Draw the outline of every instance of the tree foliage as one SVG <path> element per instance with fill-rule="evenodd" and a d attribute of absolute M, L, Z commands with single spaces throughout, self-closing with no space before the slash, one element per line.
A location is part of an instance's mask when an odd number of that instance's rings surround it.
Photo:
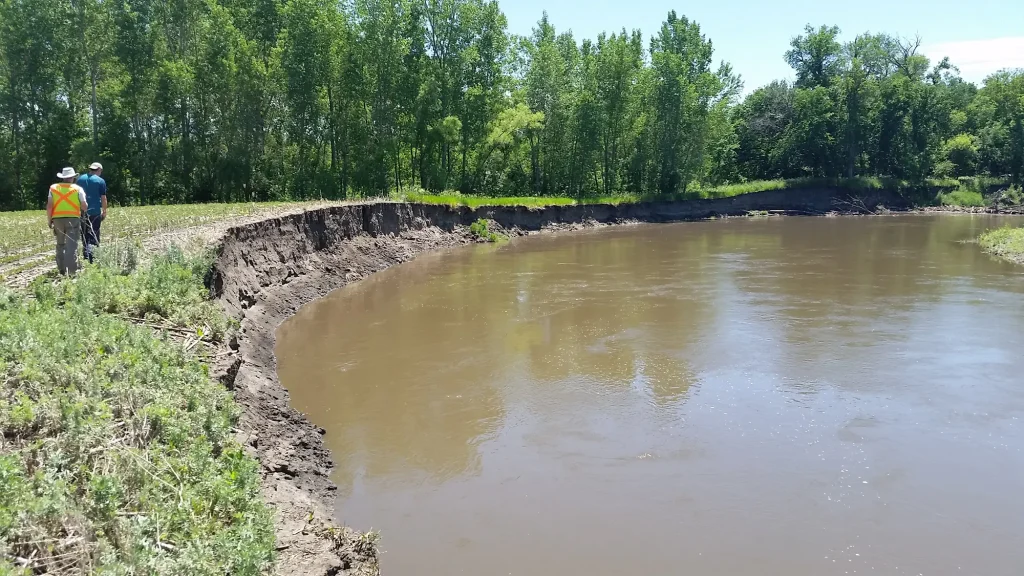
<path fill-rule="evenodd" d="M 558 30 L 545 13 L 527 38 L 508 34 L 505 17 L 494 0 L 119 0 L 0 0 L 0 208 L 40 208 L 53 175 L 63 166 L 103 162 L 112 201 L 124 204 L 358 197 L 417 187 L 432 191 L 456 189 L 466 194 L 595 196 L 619 193 L 676 194 L 701 186 L 783 177 L 879 175 L 911 180 L 976 172 L 1021 180 L 1024 174 L 1024 72 L 1007 71 L 991 76 L 980 88 L 961 80 L 949 60 L 933 63 L 918 52 L 920 40 L 865 33 L 843 44 L 837 26 L 806 27 L 783 56 L 794 68 L 796 82 L 774 82 L 740 99 L 741 82 L 726 63 L 715 62 L 712 43 L 695 22 L 672 11 L 651 39 L 627 30 L 581 40 Z"/>
<path fill-rule="evenodd" d="M 816 29 L 808 25 L 804 35 L 795 37 L 785 59 L 794 67 L 797 83 L 775 82 L 752 92 L 735 110 L 739 146 L 736 155 L 740 175 L 748 179 L 792 178 L 805 176 L 850 177 L 861 175 L 884 176 L 918 182 L 930 176 L 992 175 L 1020 182 L 1024 168 L 1024 141 L 1020 111 L 1024 96 L 1024 70 L 1008 70 L 989 77 L 981 88 L 962 80 L 947 58 L 933 65 L 919 52 L 920 39 L 906 40 L 883 34 L 864 34 L 845 44 L 838 43 L 839 28 L 823 26 Z"/>

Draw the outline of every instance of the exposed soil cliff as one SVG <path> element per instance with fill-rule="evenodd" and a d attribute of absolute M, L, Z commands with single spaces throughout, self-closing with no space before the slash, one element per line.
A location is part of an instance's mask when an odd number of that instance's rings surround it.
<path fill-rule="evenodd" d="M 792 214 L 861 213 L 908 207 L 899 196 L 881 191 L 855 197 L 844 191 L 823 189 L 765 192 L 717 200 L 611 205 L 568 206 L 531 209 L 520 207 L 453 208 L 444 206 L 395 203 L 336 206 L 289 215 L 232 228 L 220 245 L 212 276 L 213 293 L 242 324 L 234 354 L 223 378 L 245 411 L 240 423 L 241 437 L 263 464 L 265 498 L 276 508 L 280 574 L 378 574 L 374 542 L 350 530 L 331 528 L 335 487 L 328 478 L 332 462 L 322 440 L 322 431 L 289 406 L 289 395 L 277 379 L 274 349 L 276 328 L 303 305 L 335 289 L 427 251 L 472 242 L 467 226 L 481 218 L 493 221 L 504 233 L 515 236 L 545 230 L 634 222 L 667 222 L 746 214 L 753 211 L 779 211 Z"/>

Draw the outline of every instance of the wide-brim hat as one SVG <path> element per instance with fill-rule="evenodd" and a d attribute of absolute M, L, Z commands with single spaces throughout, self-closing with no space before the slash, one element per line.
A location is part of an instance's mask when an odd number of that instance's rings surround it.
<path fill-rule="evenodd" d="M 57 177 L 63 179 L 70 178 L 74 177 L 78 175 L 74 169 L 70 167 L 65 167 L 61 172 L 57 174 Z"/>

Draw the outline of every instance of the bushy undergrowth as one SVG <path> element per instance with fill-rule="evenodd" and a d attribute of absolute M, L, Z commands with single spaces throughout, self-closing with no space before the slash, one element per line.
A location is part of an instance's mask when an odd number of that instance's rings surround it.
<path fill-rule="evenodd" d="M 1020 186 L 1011 186 L 1000 192 L 995 199 L 994 203 L 998 206 L 1006 208 L 1011 207 L 1019 207 L 1024 206 L 1024 189 Z"/>
<path fill-rule="evenodd" d="M 154 321 L 227 326 L 205 298 L 199 261 L 191 261 L 174 252 L 124 276 L 111 266 L 91 266 L 75 280 L 43 281 L 35 285 L 36 300 L 6 293 L 0 296 L 0 495 L 0 573 L 209 574 L 260 574 L 273 562 L 273 528 L 270 513 L 260 498 L 258 466 L 230 437 L 238 411 L 228 391 L 211 381 L 206 367 L 180 344 L 149 329 L 104 311 L 147 316 Z"/>
<path fill-rule="evenodd" d="M 985 251 L 1002 258 L 1024 264 L 1024 228 L 1005 227 L 987 232 L 979 238 L 979 243 Z"/>
<path fill-rule="evenodd" d="M 992 203 L 993 197 L 985 198 L 992 190 L 1006 185 L 1006 180 L 989 177 L 962 177 L 957 179 L 948 179 L 942 182 L 943 186 L 937 186 L 945 189 L 940 191 L 936 198 L 938 204 L 948 206 L 975 207 L 983 207 Z M 994 196 L 994 204 L 1013 205 L 1016 199 L 1015 192 L 1016 188 L 1012 186 Z"/>
<path fill-rule="evenodd" d="M 470 233 L 479 240 L 490 242 L 499 242 L 507 240 L 507 237 L 490 229 L 490 222 L 485 219 L 479 219 L 470 225 Z"/>
<path fill-rule="evenodd" d="M 97 266 L 88 266 L 72 281 L 54 283 L 46 277 L 35 280 L 32 287 L 38 301 L 58 305 L 74 305 L 100 313 L 117 314 L 137 319 L 159 320 L 176 327 L 187 328 L 208 339 L 220 340 L 229 328 L 227 320 L 214 303 L 210 301 L 203 280 L 212 263 L 209 255 L 203 254 L 187 256 L 179 249 L 175 248 L 155 257 L 143 268 L 135 269 L 136 258 L 130 248 L 113 245 L 98 254 Z"/>
<path fill-rule="evenodd" d="M 941 205 L 948 206 L 971 207 L 982 207 L 986 205 L 983 195 L 979 192 L 963 188 L 959 188 L 952 191 L 939 194 L 938 198 Z"/>

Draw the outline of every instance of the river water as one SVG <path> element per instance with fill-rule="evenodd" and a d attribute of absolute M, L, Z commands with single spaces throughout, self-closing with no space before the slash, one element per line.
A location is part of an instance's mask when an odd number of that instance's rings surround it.
<path fill-rule="evenodd" d="M 546 575 L 707 574 L 812 576 L 842 574 L 1020 576 L 1024 557 L 1024 269 L 993 260 L 967 241 L 988 228 L 1023 221 L 987 216 L 899 216 L 862 218 L 770 218 L 636 226 L 526 238 L 506 245 L 470 247 L 421 257 L 336 292 L 304 308 L 278 331 L 279 373 L 296 407 L 326 429 L 339 489 L 338 517 L 348 525 L 382 530 L 382 572 L 393 575 Z"/>

